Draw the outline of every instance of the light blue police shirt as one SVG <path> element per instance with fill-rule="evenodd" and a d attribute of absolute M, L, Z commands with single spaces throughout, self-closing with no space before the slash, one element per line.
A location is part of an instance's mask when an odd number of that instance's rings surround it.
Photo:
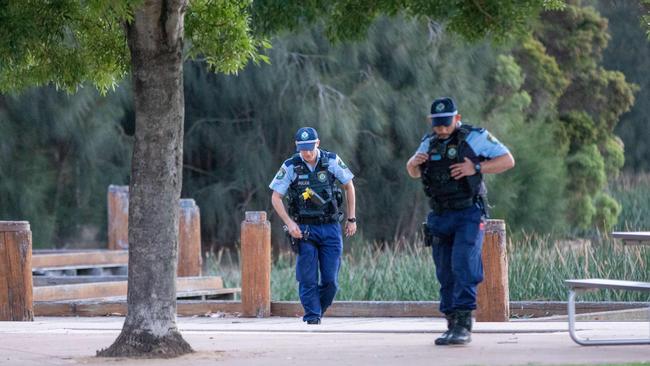
<path fill-rule="evenodd" d="M 286 164 L 292 160 L 290 159 L 285 161 L 275 176 L 272 182 L 270 183 L 269 188 L 277 192 L 282 195 L 285 195 L 290 185 L 296 178 L 293 164 Z M 338 156 L 329 159 L 328 171 L 334 175 L 342 184 L 345 184 L 354 178 L 354 176 L 347 166 L 344 163 Z M 316 163 L 317 166 L 321 156 L 321 151 L 319 148 Z M 306 163 L 310 171 L 314 171 L 315 168 Z"/>
<path fill-rule="evenodd" d="M 467 143 L 474 152 L 476 156 L 483 157 L 487 159 L 495 158 L 509 153 L 509 149 L 486 130 L 481 128 L 473 130 L 469 133 L 466 139 Z M 430 134 L 425 136 L 417 150 L 416 153 L 427 153 L 429 148 L 430 141 L 434 134 Z"/>

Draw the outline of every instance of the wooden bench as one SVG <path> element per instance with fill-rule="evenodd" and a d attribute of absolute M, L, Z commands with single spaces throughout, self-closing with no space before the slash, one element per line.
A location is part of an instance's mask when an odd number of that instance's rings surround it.
<path fill-rule="evenodd" d="M 63 278 L 59 278 L 58 280 L 47 283 L 43 286 L 35 286 L 33 290 L 33 298 L 35 302 L 81 300 L 98 299 L 115 300 L 126 299 L 128 280 L 93 282 L 85 282 L 67 281 Z M 238 288 L 223 288 L 223 282 L 221 277 L 213 276 L 207 276 L 205 277 L 178 277 L 176 286 L 177 290 L 177 298 L 231 298 L 242 290 Z M 57 283 L 53 285 L 50 283 Z"/>
<path fill-rule="evenodd" d="M 115 274 L 126 274 L 126 268 L 128 264 L 128 250 L 58 250 L 56 251 L 34 251 L 32 258 L 32 273 L 35 275 L 49 275 L 63 273 L 71 275 L 84 274 L 93 274 L 97 275 L 102 274 L 106 271 Z"/>
<path fill-rule="evenodd" d="M 577 293 L 601 289 L 607 289 L 620 290 L 650 292 L 650 283 L 646 282 L 625 281 L 621 280 L 601 279 L 577 279 L 573 280 L 566 280 L 565 283 L 569 287 L 568 308 L 569 333 L 572 339 L 578 344 L 586 346 L 597 345 L 629 345 L 650 344 L 650 334 L 648 338 L 628 339 L 590 339 L 577 336 L 575 326 L 576 320 L 575 301 Z"/>

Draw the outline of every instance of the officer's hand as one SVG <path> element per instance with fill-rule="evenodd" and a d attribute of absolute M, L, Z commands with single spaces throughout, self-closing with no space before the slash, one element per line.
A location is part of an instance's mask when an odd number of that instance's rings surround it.
<path fill-rule="evenodd" d="M 294 238 L 298 239 L 302 238 L 302 233 L 297 223 L 292 220 L 287 224 L 287 228 L 290 235 Z"/>
<path fill-rule="evenodd" d="M 469 158 L 465 157 L 465 161 L 461 163 L 452 164 L 450 167 L 452 177 L 457 180 L 462 178 L 466 176 L 470 176 L 476 173 L 475 167 L 474 169 L 474 164 Z"/>
<path fill-rule="evenodd" d="M 428 160 L 428 155 L 425 153 L 415 153 L 409 160 L 409 164 L 412 166 L 418 166 L 422 164 Z"/>
<path fill-rule="evenodd" d="M 357 227 L 356 222 L 351 222 L 347 221 L 345 225 L 345 231 L 346 237 L 350 237 L 356 233 Z"/>

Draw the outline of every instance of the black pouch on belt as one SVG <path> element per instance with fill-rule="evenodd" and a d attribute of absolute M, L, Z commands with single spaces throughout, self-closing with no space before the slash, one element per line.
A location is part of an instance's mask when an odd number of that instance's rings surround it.
<path fill-rule="evenodd" d="M 442 237 L 435 234 L 428 226 L 426 222 L 422 222 L 422 228 L 424 239 L 424 245 L 428 247 L 440 244 L 447 237 Z"/>

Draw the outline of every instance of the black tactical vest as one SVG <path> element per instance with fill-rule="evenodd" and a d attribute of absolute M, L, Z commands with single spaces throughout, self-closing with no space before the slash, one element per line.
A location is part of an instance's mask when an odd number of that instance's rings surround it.
<path fill-rule="evenodd" d="M 438 139 L 435 135 L 431 136 L 428 152 L 429 159 L 420 166 L 423 185 L 426 194 L 429 198 L 430 207 L 437 212 L 448 210 L 457 210 L 467 208 L 476 203 L 481 193 L 483 177 L 480 173 L 457 180 L 451 177 L 450 165 L 465 161 L 465 157 L 469 158 L 473 163 L 479 163 L 479 159 L 466 141 L 467 135 L 476 128 L 464 124 L 457 128 L 449 139 L 444 141 Z"/>
<path fill-rule="evenodd" d="M 286 161 L 285 164 L 294 166 L 294 170 L 296 177 L 294 181 L 290 184 L 288 191 L 288 196 L 289 212 L 290 216 L 299 223 L 310 224 L 315 224 L 337 222 L 342 218 L 342 213 L 339 209 L 342 202 L 342 193 L 339 187 L 335 184 L 336 178 L 328 169 L 329 165 L 329 159 L 336 159 L 336 154 L 320 149 L 320 158 L 312 173 L 306 163 L 302 160 L 299 154 L 295 154 L 292 158 Z M 321 205 L 310 199 L 305 200 L 302 196 L 306 189 L 309 188 L 325 199 L 325 203 Z"/>

